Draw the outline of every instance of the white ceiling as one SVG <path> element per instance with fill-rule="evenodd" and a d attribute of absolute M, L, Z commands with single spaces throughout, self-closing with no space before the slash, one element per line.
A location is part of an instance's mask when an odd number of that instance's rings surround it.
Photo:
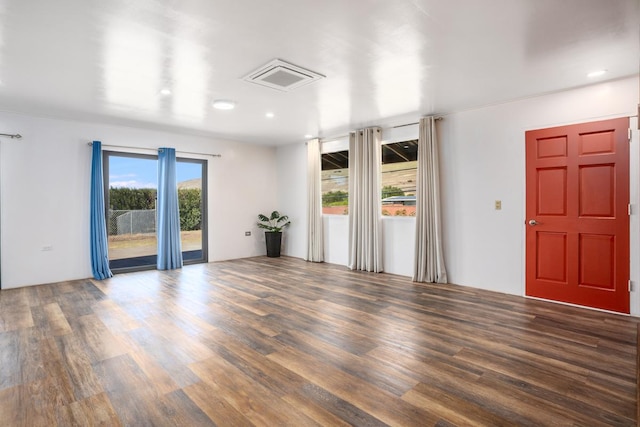
<path fill-rule="evenodd" d="M 385 125 L 400 117 L 452 112 L 637 74 L 640 48 L 638 0 L 234 0 L 0 0 L 0 110 L 194 132 L 235 140 L 274 145 L 305 140 L 304 135 L 329 136 L 367 125 Z M 242 77 L 276 57 L 323 74 L 326 78 L 290 92 L 281 92 L 243 81 Z M 210 104 L 217 98 L 233 99 L 238 105 L 234 111 L 215 111 Z M 606 76 L 589 79 L 585 74 L 596 69 L 608 69 Z M 171 89 L 172 95 L 159 94 L 164 89 Z M 275 117 L 264 117 L 270 111 Z"/>

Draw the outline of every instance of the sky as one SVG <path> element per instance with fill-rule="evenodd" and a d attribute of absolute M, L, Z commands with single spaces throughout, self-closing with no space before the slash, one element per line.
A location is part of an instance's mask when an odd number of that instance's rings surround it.
<path fill-rule="evenodd" d="M 153 159 L 117 156 L 111 155 L 109 158 L 109 187 L 146 188 L 157 188 L 157 159 Z M 201 178 L 202 170 L 202 165 L 198 163 L 189 163 L 177 161 L 177 181 L 178 183 L 192 179 Z"/>

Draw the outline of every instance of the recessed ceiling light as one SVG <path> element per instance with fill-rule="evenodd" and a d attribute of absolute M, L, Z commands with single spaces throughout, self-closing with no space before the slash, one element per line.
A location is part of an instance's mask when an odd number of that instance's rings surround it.
<path fill-rule="evenodd" d="M 167 96 L 172 94 L 171 90 L 167 88 L 162 88 L 159 93 L 164 96 Z"/>
<path fill-rule="evenodd" d="M 604 75 L 607 71 L 608 70 L 601 69 L 603 70 L 598 70 L 588 73 L 587 76 L 588 77 L 590 78 L 597 77 Z"/>
<path fill-rule="evenodd" d="M 267 112 L 265 115 L 265 117 L 270 118 L 274 118 L 275 116 L 275 114 L 271 112 Z"/>
<path fill-rule="evenodd" d="M 214 108 L 222 110 L 230 110 L 235 108 L 235 102 L 230 100 L 226 100 L 218 99 L 220 100 L 215 100 L 212 104 Z"/>
<path fill-rule="evenodd" d="M 303 136 L 305 137 L 304 138 L 308 139 L 312 138 L 312 135 L 311 134 L 307 134 Z"/>

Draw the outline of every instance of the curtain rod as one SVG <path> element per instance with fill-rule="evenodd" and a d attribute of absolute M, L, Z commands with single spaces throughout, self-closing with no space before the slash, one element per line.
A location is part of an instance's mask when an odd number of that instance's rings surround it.
<path fill-rule="evenodd" d="M 103 145 L 103 147 L 112 148 L 136 149 L 139 149 L 152 151 L 161 150 L 161 148 L 156 149 L 152 148 L 136 147 L 129 146 L 107 145 Z M 181 151 L 176 150 L 177 153 L 184 154 L 202 155 L 221 158 L 223 156 L 220 154 L 212 154 L 195 152 Z M 93 145 L 93 142 L 88 142 L 88 145 L 91 146 Z"/>
<path fill-rule="evenodd" d="M 347 134 L 343 135 L 318 138 L 321 142 L 330 141 L 347 137 L 350 135 L 349 134 Z M 415 122 L 413 123 L 408 123 L 390 127 L 391 129 L 397 128 L 414 125 L 418 125 L 419 123 L 420 122 Z M 439 121 L 444 120 L 444 116 L 436 116 L 434 120 Z"/>
<path fill-rule="evenodd" d="M 415 123 L 410 123 L 393 126 L 392 128 L 399 128 L 408 126 L 417 125 L 420 123 L 418 122 L 413 122 Z M 434 119 L 435 121 L 439 121 L 444 120 L 444 117 L 440 116 L 436 116 Z"/>
<path fill-rule="evenodd" d="M 0 136 L 6 136 L 11 138 L 12 139 L 20 139 L 23 137 L 19 134 L 10 134 L 0 133 Z"/>

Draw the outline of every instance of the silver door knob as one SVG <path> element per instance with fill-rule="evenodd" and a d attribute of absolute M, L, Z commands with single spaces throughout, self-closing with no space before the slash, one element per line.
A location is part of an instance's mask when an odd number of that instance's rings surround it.
<path fill-rule="evenodd" d="M 530 226 L 534 226 L 540 224 L 534 219 L 532 219 L 528 221 L 528 223 Z"/>

